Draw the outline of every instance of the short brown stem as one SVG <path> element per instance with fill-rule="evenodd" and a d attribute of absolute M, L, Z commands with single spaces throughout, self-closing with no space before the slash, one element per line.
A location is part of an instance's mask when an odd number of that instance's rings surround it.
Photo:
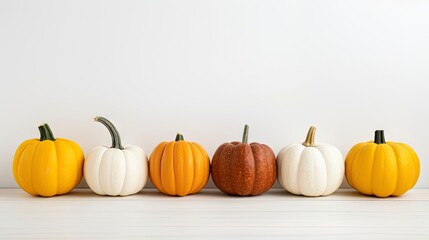
<path fill-rule="evenodd" d="M 316 145 L 314 140 L 315 136 L 316 128 L 313 126 L 311 126 L 308 132 L 305 142 L 303 142 L 303 145 L 307 147 L 315 147 Z"/>

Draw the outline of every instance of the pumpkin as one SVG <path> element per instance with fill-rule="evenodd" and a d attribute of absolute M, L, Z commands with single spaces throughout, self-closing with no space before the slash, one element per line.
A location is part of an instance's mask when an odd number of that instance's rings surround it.
<path fill-rule="evenodd" d="M 38 195 L 46 197 L 68 193 L 80 182 L 82 175 L 82 169 L 84 158 L 81 148 L 74 142 L 70 140 L 59 138 L 55 138 L 48 124 L 39 125 L 40 139 L 31 139 L 23 142 L 16 151 L 13 162 L 13 174 L 16 182 L 23 190 L 32 195 Z"/>
<path fill-rule="evenodd" d="M 385 142 L 384 130 L 376 130 L 374 141 L 360 143 L 351 148 L 346 158 L 346 178 L 350 186 L 362 193 L 368 195 L 374 195 L 378 197 L 399 196 L 405 193 L 415 185 L 418 179 L 420 172 L 420 165 L 418 156 L 412 148 L 406 144 L 393 142 Z"/>
<path fill-rule="evenodd" d="M 183 135 L 178 133 L 176 136 L 175 141 L 160 143 L 153 151 L 149 159 L 150 178 L 154 186 L 161 192 L 168 195 L 179 196 L 185 196 L 189 194 L 193 194 L 199 192 L 206 184 L 209 178 L 210 172 L 210 160 L 204 148 L 199 143 L 185 141 Z"/>
<path fill-rule="evenodd" d="M 93 148 L 89 153 L 85 161 L 84 170 L 85 179 L 91 190 L 100 195 L 118 196 L 126 196 L 140 192 L 146 183 L 148 176 L 148 160 L 144 151 L 139 147 L 130 145 L 123 147 L 119 133 L 115 126 L 106 118 L 98 116 L 94 120 L 104 125 L 110 133 L 112 140 L 112 147 L 101 146 Z"/>
<path fill-rule="evenodd" d="M 316 128 L 310 126 L 305 143 L 296 143 L 285 146 L 278 154 L 277 158 L 278 170 L 278 180 L 282 187 L 292 194 L 308 196 L 321 196 L 328 195 L 334 192 L 338 189 L 342 182 L 344 174 L 344 160 L 340 151 L 334 146 L 327 144 L 316 144 L 314 140 Z"/>
<path fill-rule="evenodd" d="M 242 142 L 236 141 L 220 145 L 213 156 L 211 173 L 214 184 L 223 192 L 231 195 L 248 196 L 258 195 L 270 190 L 276 179 L 276 161 L 275 156 L 272 150 L 269 146 L 255 142 L 248 144 L 248 134 L 249 126 L 245 125 Z"/>

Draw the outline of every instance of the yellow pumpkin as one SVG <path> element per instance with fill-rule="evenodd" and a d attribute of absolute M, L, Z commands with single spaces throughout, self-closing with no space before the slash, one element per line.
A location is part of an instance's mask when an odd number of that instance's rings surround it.
<path fill-rule="evenodd" d="M 420 165 L 418 156 L 412 148 L 404 143 L 386 142 L 383 129 L 375 131 L 375 137 L 374 141 L 360 143 L 354 146 L 349 152 L 346 158 L 346 178 L 350 186 L 362 193 L 368 195 L 374 195 L 378 197 L 399 196 L 405 193 L 415 185 L 418 179 L 420 171 Z"/>
<path fill-rule="evenodd" d="M 55 139 L 47 123 L 38 127 L 41 135 L 40 139 L 31 139 L 23 142 L 16 151 L 13 164 L 13 173 L 16 182 L 23 190 L 32 195 L 38 195 L 46 197 L 68 193 L 80 182 L 82 175 L 82 169 L 84 160 L 84 156 L 82 150 L 75 142 L 65 139 L 59 138 Z"/>
<path fill-rule="evenodd" d="M 155 187 L 164 194 L 183 196 L 199 192 L 206 184 L 209 178 L 210 170 L 210 163 L 208 155 L 201 145 L 197 143 L 185 141 L 181 134 L 177 134 L 175 141 L 161 143 L 155 148 L 150 157 L 149 162 L 149 168 L 150 178 Z"/>

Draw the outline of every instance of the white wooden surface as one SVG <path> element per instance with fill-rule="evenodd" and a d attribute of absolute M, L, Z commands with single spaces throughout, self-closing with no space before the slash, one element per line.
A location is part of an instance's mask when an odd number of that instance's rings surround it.
<path fill-rule="evenodd" d="M 328 197 L 313 198 L 292 196 L 281 190 L 272 190 L 265 194 L 255 197 L 234 197 L 225 195 L 217 190 L 204 190 L 196 195 L 184 197 L 169 197 L 161 194 L 154 190 L 145 190 L 137 195 L 126 197 L 100 197 L 87 190 L 77 190 L 67 195 L 50 198 L 33 197 L 17 189 L 1 189 L 0 194 L 0 239 L 93 239 L 116 238 L 126 239 L 135 238 L 207 239 L 235 239 L 239 238 L 262 239 L 269 237 L 273 239 L 316 239 L 346 238 L 351 239 L 429 239 L 429 190 L 415 189 L 401 197 L 381 199 L 361 195 L 352 190 L 341 190 Z"/>

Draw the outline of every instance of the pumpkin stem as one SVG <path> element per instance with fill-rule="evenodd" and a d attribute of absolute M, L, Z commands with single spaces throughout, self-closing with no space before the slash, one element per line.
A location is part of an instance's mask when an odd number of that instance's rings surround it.
<path fill-rule="evenodd" d="M 48 140 L 55 141 L 54 135 L 53 134 L 48 124 L 46 123 L 44 124 L 43 124 L 38 127 L 40 134 L 40 141 Z"/>
<path fill-rule="evenodd" d="M 118 131 L 112 122 L 111 122 L 105 118 L 100 116 L 98 116 L 94 118 L 94 122 L 95 121 L 102 123 L 109 131 L 111 135 L 112 140 L 112 144 L 111 148 L 115 148 L 123 150 L 124 149 L 121 143 L 121 139 Z"/>
<path fill-rule="evenodd" d="M 376 130 L 375 133 L 374 143 L 379 144 L 384 144 L 386 143 L 384 134 L 384 130 Z"/>
<path fill-rule="evenodd" d="M 45 132 L 46 128 L 45 129 L 44 125 L 41 125 L 38 127 L 40 134 L 40 141 L 43 141 L 47 139 L 46 134 L 46 130 Z"/>
<path fill-rule="evenodd" d="M 177 134 L 175 140 L 176 141 L 184 140 L 184 136 L 182 134 L 178 133 Z"/>
<path fill-rule="evenodd" d="M 249 126 L 246 124 L 244 128 L 243 136 L 242 139 L 242 143 L 243 143 L 247 144 L 248 142 L 248 138 Z"/>
<path fill-rule="evenodd" d="M 305 142 L 303 142 L 303 145 L 307 147 L 315 147 L 316 145 L 314 140 L 315 136 L 316 128 L 317 127 L 311 126 L 308 132 Z"/>

